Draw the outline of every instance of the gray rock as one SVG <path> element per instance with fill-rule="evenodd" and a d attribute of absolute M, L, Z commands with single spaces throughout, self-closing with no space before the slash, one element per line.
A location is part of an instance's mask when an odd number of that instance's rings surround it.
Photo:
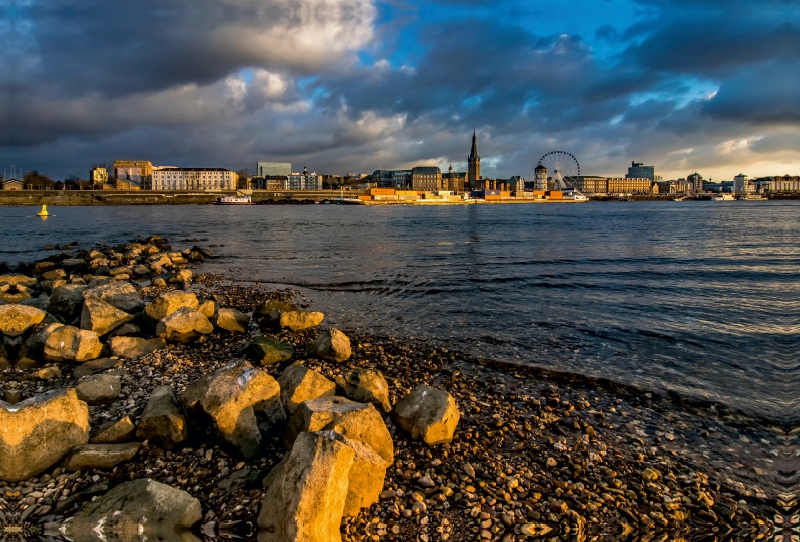
<path fill-rule="evenodd" d="M 109 369 L 120 367 L 122 365 L 122 361 L 118 359 L 100 358 L 82 363 L 73 369 L 73 378 L 80 378 L 103 372 Z"/>
<path fill-rule="evenodd" d="M 104 335 L 125 324 L 132 321 L 134 317 L 97 297 L 89 296 L 85 300 L 81 315 L 81 328 L 93 331 L 100 336 Z"/>
<path fill-rule="evenodd" d="M 325 360 L 338 363 L 346 360 L 350 358 L 352 354 L 350 342 L 349 338 L 342 332 L 335 328 L 331 328 L 318 336 L 309 347 L 307 351 L 307 355 L 315 356 Z"/>
<path fill-rule="evenodd" d="M 294 347 L 270 337 L 264 336 L 257 336 L 245 344 L 240 352 L 244 357 L 261 365 L 270 365 L 281 362 L 290 360 L 294 354 Z"/>
<path fill-rule="evenodd" d="M 186 492 L 149 479 L 139 479 L 121 484 L 96 500 L 83 506 L 70 522 L 66 524 L 65 533 L 72 540 L 83 542 L 126 542 L 148 540 L 167 542 L 194 542 L 198 540 L 189 530 L 203 518 L 200 502 Z"/>
<path fill-rule="evenodd" d="M 50 297 L 45 294 L 43 294 L 38 297 L 32 298 L 21 302 L 20 304 L 23 305 L 34 307 L 47 313 L 50 309 Z"/>
<path fill-rule="evenodd" d="M 396 403 L 391 413 L 391 418 L 394 424 L 410 434 L 413 440 L 421 440 L 430 445 L 442 444 L 451 442 L 460 417 L 460 413 L 453 398 L 448 392 L 425 385 L 419 385 L 406 396 Z"/>
<path fill-rule="evenodd" d="M 213 332 L 213 326 L 207 318 L 196 310 L 188 307 L 183 307 L 170 314 L 159 322 L 156 328 L 156 335 L 168 341 L 175 341 L 183 343 L 192 341 L 203 335 L 207 335 Z"/>
<path fill-rule="evenodd" d="M 186 421 L 182 413 L 173 389 L 168 386 L 159 386 L 153 392 L 139 420 L 136 435 L 140 440 L 147 440 L 159 446 L 168 450 L 185 441 L 187 437 Z"/>
<path fill-rule="evenodd" d="M 210 430 L 219 438 L 225 441 L 245 457 L 249 458 L 256 457 L 261 450 L 263 437 L 285 426 L 286 417 L 280 399 L 280 387 L 277 381 L 264 371 L 255 368 L 246 361 L 236 361 L 209 375 L 202 377 L 190 386 L 181 394 L 180 399 L 190 422 L 202 430 Z"/>
<path fill-rule="evenodd" d="M 50 312 L 63 316 L 69 322 L 73 320 L 80 315 L 81 309 L 84 301 L 83 292 L 87 289 L 86 286 L 75 284 L 66 284 L 53 290 L 50 300 Z"/>
<path fill-rule="evenodd" d="M 119 394 L 121 390 L 121 385 L 119 377 L 115 376 L 101 374 L 85 377 L 81 380 L 75 388 L 79 399 L 90 405 L 101 405 L 111 403 Z"/>
<path fill-rule="evenodd" d="M 75 447 L 66 458 L 64 462 L 64 468 L 70 471 L 100 469 L 112 469 L 117 465 L 123 462 L 132 460 L 136 455 L 141 446 L 139 442 L 116 444 L 88 444 Z"/>
<path fill-rule="evenodd" d="M 112 332 L 111 336 L 138 336 L 142 334 L 141 328 L 137 325 L 133 323 L 126 323 L 116 329 Z"/>
<path fill-rule="evenodd" d="M 269 315 L 272 311 L 295 312 L 300 310 L 300 308 L 293 304 L 276 300 L 270 300 L 257 308 L 253 313 L 253 317 L 258 319 Z"/>
<path fill-rule="evenodd" d="M 281 401 L 289 417 L 295 412 L 300 404 L 307 401 L 323 397 L 329 397 L 335 395 L 336 387 L 334 383 L 319 373 L 299 365 L 292 365 L 285 369 L 278 379 L 280 385 Z"/>
<path fill-rule="evenodd" d="M 96 333 L 86 330 L 82 330 L 72 326 L 61 326 L 50 332 L 45 341 L 44 352 L 45 359 L 53 361 L 65 361 L 82 362 L 97 358 L 101 354 L 102 346 Z"/>
<path fill-rule="evenodd" d="M 159 338 L 153 339 L 146 339 L 134 337 L 127 337 L 117 336 L 110 339 L 109 346 L 113 355 L 127 359 L 137 359 L 151 353 L 166 347 L 166 343 L 164 339 Z"/>
<path fill-rule="evenodd" d="M 59 389 L 34 397 L 13 405 L 0 401 L 0 479 L 12 482 L 25 480 L 40 473 L 60 460 L 76 446 L 87 443 L 89 436 L 89 417 L 87 405 L 78 399 L 74 389 Z"/>

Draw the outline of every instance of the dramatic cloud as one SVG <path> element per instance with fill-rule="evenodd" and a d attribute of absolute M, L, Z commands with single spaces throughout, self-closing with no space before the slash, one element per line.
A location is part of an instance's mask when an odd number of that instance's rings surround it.
<path fill-rule="evenodd" d="M 477 128 L 487 176 L 531 175 L 539 155 L 560 148 L 578 155 L 586 173 L 622 175 L 629 160 L 648 161 L 668 178 L 696 170 L 717 178 L 747 170 L 750 175 L 800 172 L 800 102 L 796 88 L 800 75 L 800 4 L 793 0 L 773 0 L 747 5 L 731 0 L 576 0 L 570 10 L 555 0 L 541 2 L 464 0 L 155 0 L 0 0 L 0 161 L 61 176 L 85 172 L 94 161 L 146 157 L 157 163 L 252 168 L 258 159 L 284 159 L 329 173 L 361 172 L 426 163 L 463 169 L 473 128 Z"/>

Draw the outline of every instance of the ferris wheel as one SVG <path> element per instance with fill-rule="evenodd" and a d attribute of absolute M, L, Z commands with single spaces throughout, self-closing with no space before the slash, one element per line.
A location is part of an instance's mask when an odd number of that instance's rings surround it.
<path fill-rule="evenodd" d="M 552 151 L 544 155 L 539 161 L 538 165 L 547 168 L 548 177 L 548 187 L 557 190 L 563 190 L 567 188 L 572 188 L 577 177 L 580 176 L 580 166 L 575 156 L 570 153 L 563 151 Z"/>

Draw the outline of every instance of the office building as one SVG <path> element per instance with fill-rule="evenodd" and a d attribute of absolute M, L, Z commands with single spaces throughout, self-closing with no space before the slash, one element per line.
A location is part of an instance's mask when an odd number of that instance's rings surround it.
<path fill-rule="evenodd" d="M 412 175 L 411 186 L 412 190 L 425 191 L 433 192 L 442 189 L 442 175 L 441 170 L 437 167 L 432 167 L 424 166 L 422 167 L 416 167 L 412 169 Z"/>
<path fill-rule="evenodd" d="M 284 190 L 295 190 L 299 191 L 308 190 L 322 190 L 322 178 L 314 172 L 310 174 L 306 168 L 304 168 L 303 173 L 298 173 L 292 172 L 288 177 Z"/>
<path fill-rule="evenodd" d="M 291 163 L 275 162 L 257 162 L 256 173 L 256 177 L 279 176 L 288 176 L 293 173 Z"/>
<path fill-rule="evenodd" d="M 741 195 L 747 194 L 748 179 L 747 175 L 741 174 L 734 177 L 733 186 L 733 190 L 734 194 Z"/>
<path fill-rule="evenodd" d="M 703 178 L 700 174 L 695 172 L 687 177 L 687 182 L 691 183 L 693 187 L 693 192 L 697 193 L 701 193 L 703 190 Z"/>
<path fill-rule="evenodd" d="M 658 193 L 658 187 L 650 178 L 629 178 L 607 178 L 607 192 L 611 194 L 647 194 Z"/>
<path fill-rule="evenodd" d="M 152 172 L 152 190 L 232 190 L 237 188 L 238 176 L 235 172 L 220 168 L 170 168 L 166 169 L 159 169 Z"/>
<path fill-rule="evenodd" d="M 632 166 L 628 168 L 628 173 L 625 178 L 632 179 L 648 179 L 652 182 L 656 180 L 655 177 L 655 170 L 654 166 L 647 166 L 642 163 L 632 162 Z"/>
<path fill-rule="evenodd" d="M 573 187 L 580 192 L 586 194 L 604 194 L 608 192 L 608 181 L 606 177 L 590 176 L 578 176 L 571 179 Z"/>

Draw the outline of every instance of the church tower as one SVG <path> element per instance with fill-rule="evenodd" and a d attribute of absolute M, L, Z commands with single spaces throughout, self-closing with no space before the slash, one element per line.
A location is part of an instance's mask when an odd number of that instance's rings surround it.
<path fill-rule="evenodd" d="M 468 161 L 468 185 L 471 190 L 478 190 L 482 189 L 482 183 L 479 182 L 481 178 L 480 163 L 480 157 L 478 153 L 477 146 L 476 132 L 474 131 L 473 135 L 471 152 Z"/>

